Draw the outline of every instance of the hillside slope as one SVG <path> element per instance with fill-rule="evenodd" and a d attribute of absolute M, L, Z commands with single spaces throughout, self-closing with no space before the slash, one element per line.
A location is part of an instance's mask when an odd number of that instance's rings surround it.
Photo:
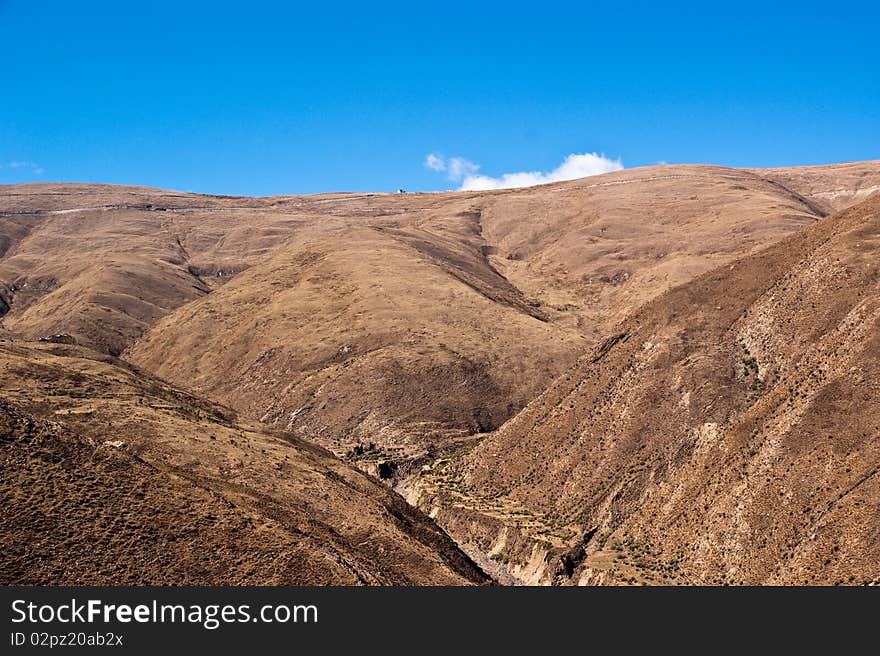
<path fill-rule="evenodd" d="M 880 177 L 876 174 L 880 161 L 854 162 L 831 165 L 796 167 L 769 169 L 752 169 L 754 173 L 775 182 L 807 198 L 827 212 L 839 211 L 864 200 L 880 191 Z"/>
<path fill-rule="evenodd" d="M 330 453 L 285 434 L 274 433 L 237 419 L 230 410 L 195 398 L 114 359 L 78 347 L 0 342 L 0 501 L 4 510 L 0 524 L 0 580 L 4 584 L 243 584 L 260 585 L 345 584 L 469 584 L 488 580 L 431 521 L 381 484 L 337 460 Z"/>
<path fill-rule="evenodd" d="M 717 269 L 662 295 L 625 320 L 607 339 L 502 428 L 471 451 L 424 474 L 411 493 L 456 538 L 478 557 L 492 554 L 503 575 L 519 580 L 564 583 L 629 582 L 722 583 L 867 583 L 880 581 L 880 212 L 880 196 L 821 221 L 763 251 Z"/>

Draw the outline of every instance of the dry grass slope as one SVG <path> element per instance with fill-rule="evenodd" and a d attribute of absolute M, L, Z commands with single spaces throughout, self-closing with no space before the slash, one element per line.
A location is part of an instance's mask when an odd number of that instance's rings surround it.
<path fill-rule="evenodd" d="M 765 250 L 715 270 L 658 297 L 622 323 L 612 339 L 579 362 L 515 418 L 465 456 L 426 477 L 422 501 L 454 537 L 481 536 L 486 548 L 510 563 L 506 573 L 547 582 L 806 583 L 875 583 L 880 581 L 880 345 L 880 199 L 873 199 L 819 222 Z M 508 520 L 498 524 L 499 508 Z"/>
<path fill-rule="evenodd" d="M 0 425 L 2 429 L 0 489 L 4 510 L 0 537 L 4 555 L 0 572 L 3 583 L 156 584 L 461 584 L 485 582 L 485 577 L 455 546 L 441 530 L 386 487 L 341 462 L 323 449 L 236 419 L 231 410 L 200 400 L 112 358 L 69 345 L 24 345 L 0 342 Z"/>

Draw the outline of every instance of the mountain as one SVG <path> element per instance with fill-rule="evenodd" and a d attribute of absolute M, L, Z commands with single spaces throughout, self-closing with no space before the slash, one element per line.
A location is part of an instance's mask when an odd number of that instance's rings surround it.
<path fill-rule="evenodd" d="M 832 584 L 880 583 L 880 283 L 880 196 L 817 222 L 763 250 L 716 269 L 659 296 L 623 321 L 601 346 L 589 353 L 507 424 L 468 453 L 435 466 L 411 492 L 450 534 L 483 558 L 492 555 L 498 576 L 529 582 L 584 583 Z"/>
<path fill-rule="evenodd" d="M 1 278 L 12 291 L 5 327 L 30 339 L 66 332 L 82 344 L 119 355 L 177 384 L 354 458 L 402 466 L 447 452 L 501 426 L 629 312 L 670 287 L 791 233 L 825 215 L 820 204 L 754 172 L 707 166 L 648 167 L 524 190 L 444 194 L 349 194 L 261 199 L 206 197 L 137 188 L 79 187 L 70 190 L 24 189 L 11 208 L 21 213 L 28 191 L 42 211 L 29 217 L 31 229 L 2 261 Z M 880 179 L 877 165 L 865 164 L 860 182 Z M 74 270 L 67 254 L 81 254 Z"/>
<path fill-rule="evenodd" d="M 475 195 L 449 194 L 372 200 L 380 206 L 365 219 L 355 214 L 364 199 L 338 208 L 357 217 L 329 236 L 304 243 L 291 242 L 196 303 L 186 305 L 153 326 L 126 355 L 141 366 L 270 423 L 289 428 L 340 453 L 374 442 L 391 459 L 402 460 L 498 428 L 594 343 L 615 320 L 665 288 L 819 219 L 821 211 L 751 174 L 713 167 L 670 167 L 642 170 L 538 188 Z"/>
<path fill-rule="evenodd" d="M 863 582 L 878 561 L 868 525 L 872 479 L 871 423 L 854 425 L 862 387 L 839 387 L 836 405 L 815 405 L 798 376 L 810 349 L 839 340 L 869 362 L 870 333 L 850 283 L 872 298 L 860 247 L 839 226 L 868 224 L 880 178 L 880 162 L 782 169 L 738 169 L 700 165 L 655 166 L 517 190 L 407 194 L 353 193 L 247 198 L 94 183 L 0 186 L 0 394 L 6 458 L 0 488 L 8 505 L 30 522 L 4 524 L 2 538 L 16 556 L 3 562 L 4 581 L 209 582 L 230 574 L 217 563 L 238 557 L 237 582 L 328 583 L 484 583 L 490 575 L 500 583 L 705 582 Z M 801 417 L 812 417 L 836 439 L 807 434 Z M 842 333 L 842 316 L 850 311 L 863 332 Z M 128 522 L 119 539 L 105 525 L 117 514 Z M 837 357 L 859 372 L 862 362 L 844 350 Z M 64 550 L 47 547 L 58 534 L 67 535 Z M 842 501 L 819 518 L 818 504 Z M 833 371 L 824 359 L 812 377 Z M 157 490 L 133 497 L 126 489 Z M 789 387 L 799 395 L 777 399 Z"/>

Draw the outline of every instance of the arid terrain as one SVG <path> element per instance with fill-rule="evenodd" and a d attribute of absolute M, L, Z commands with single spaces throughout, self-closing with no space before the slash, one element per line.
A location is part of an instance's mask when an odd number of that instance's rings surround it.
<path fill-rule="evenodd" d="M 530 188 L 489 192 L 330 194 L 247 199 L 98 184 L 43 184 L 0 186 L 0 493 L 2 500 L 0 582 L 11 583 L 618 584 L 880 583 L 880 257 L 880 161 L 787 169 L 738 169 L 701 165 L 647 167 Z"/>

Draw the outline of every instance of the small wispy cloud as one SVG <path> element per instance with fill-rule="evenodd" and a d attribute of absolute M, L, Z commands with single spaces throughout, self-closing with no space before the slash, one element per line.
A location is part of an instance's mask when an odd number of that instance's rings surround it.
<path fill-rule="evenodd" d="M 608 158 L 604 154 L 593 153 L 569 154 L 558 167 L 550 171 L 539 171 L 507 173 L 496 177 L 479 174 L 480 166 L 462 157 L 446 158 L 434 152 L 426 157 L 424 164 L 427 168 L 439 172 L 445 172 L 448 179 L 459 184 L 459 191 L 471 191 L 525 187 L 591 176 L 623 169 L 622 160 Z"/>
<path fill-rule="evenodd" d="M 448 177 L 452 180 L 465 180 L 474 176 L 479 168 L 478 165 L 464 158 L 458 157 L 449 158 L 447 165 Z"/>
<path fill-rule="evenodd" d="M 44 169 L 34 162 L 30 161 L 10 161 L 5 163 L 0 163 L 0 169 L 26 169 L 31 171 L 35 174 L 40 175 L 44 173 Z"/>
<path fill-rule="evenodd" d="M 437 172 L 445 172 L 448 179 L 454 182 L 459 182 L 475 174 L 479 168 L 478 165 L 462 157 L 453 157 L 447 158 L 441 155 L 435 153 L 431 153 L 425 158 L 424 165 L 428 168 Z"/>
<path fill-rule="evenodd" d="M 446 163 L 444 158 L 433 153 L 429 153 L 425 159 L 424 166 L 434 171 L 441 172 L 446 171 Z"/>

